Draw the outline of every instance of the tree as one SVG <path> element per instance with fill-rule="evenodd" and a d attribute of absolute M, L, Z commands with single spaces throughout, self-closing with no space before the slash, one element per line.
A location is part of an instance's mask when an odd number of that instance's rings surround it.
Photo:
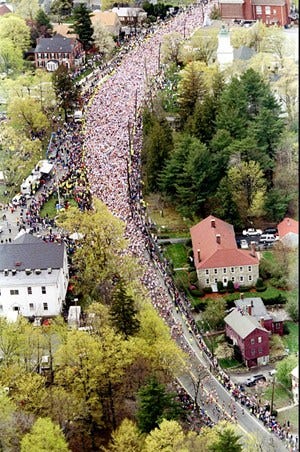
<path fill-rule="evenodd" d="M 166 392 L 165 386 L 161 384 L 153 377 L 148 383 L 139 390 L 138 395 L 138 410 L 137 414 L 138 426 L 141 432 L 148 433 L 155 428 L 159 426 L 160 422 L 164 419 L 177 419 L 180 413 L 180 404 L 174 400 L 175 394 Z"/>
<path fill-rule="evenodd" d="M 226 303 L 224 299 L 220 298 L 214 300 L 210 300 L 207 304 L 207 306 L 203 314 L 202 319 L 209 331 L 212 331 L 221 327 L 225 324 L 223 321 L 226 314 Z"/>
<path fill-rule="evenodd" d="M 80 93 L 79 89 L 76 84 L 72 79 L 67 67 L 61 64 L 53 74 L 52 78 L 53 86 L 59 107 L 63 109 L 66 119 L 67 117 L 67 113 L 74 110 L 79 101 L 80 97 Z"/>
<path fill-rule="evenodd" d="M 286 311 L 287 311 L 291 318 L 294 322 L 298 322 L 299 320 L 299 302 L 297 294 L 291 294 L 290 296 L 289 294 L 288 300 L 285 307 Z"/>
<path fill-rule="evenodd" d="M 231 426 L 228 426 L 218 432 L 218 437 L 216 441 L 210 446 L 209 450 L 213 452 L 222 452 L 226 450 L 230 450 L 232 452 L 242 452 L 243 448 L 240 442 L 239 442 L 242 436 L 237 434 Z"/>
<path fill-rule="evenodd" d="M 10 125 L 18 131 L 23 132 L 28 138 L 37 137 L 45 134 L 50 126 L 48 119 L 42 110 L 42 107 L 38 101 L 29 96 L 25 96 L 21 98 L 17 97 L 11 100 L 9 104 L 7 109 L 10 120 Z"/>
<path fill-rule="evenodd" d="M 18 2 L 15 10 L 16 14 L 17 14 L 25 19 L 33 20 L 33 19 L 36 15 L 40 7 L 38 0 L 33 0 L 29 2 L 26 0 L 19 0 Z"/>
<path fill-rule="evenodd" d="M 8 38 L 0 38 L 0 71 L 5 73 L 5 74 L 9 75 L 13 73 L 17 73 L 21 71 L 23 67 L 23 61 L 22 52 L 20 48 L 16 48 L 13 42 Z"/>
<path fill-rule="evenodd" d="M 218 45 L 218 29 L 198 29 L 192 36 L 190 40 L 191 45 L 193 50 L 193 59 L 201 61 L 208 65 L 208 64 L 212 63 L 213 59 L 216 54 L 217 49 Z"/>
<path fill-rule="evenodd" d="M 290 355 L 279 362 L 277 363 L 276 368 L 277 371 L 276 376 L 277 380 L 282 384 L 288 389 L 291 390 L 292 385 L 292 381 L 291 372 L 297 365 L 298 364 L 298 360 L 296 355 Z"/>
<path fill-rule="evenodd" d="M 71 15 L 73 4 L 74 3 L 70 0 L 54 0 L 51 4 L 51 11 L 53 14 L 57 14 L 60 19 L 64 18 L 70 15 Z"/>
<path fill-rule="evenodd" d="M 230 186 L 231 196 L 237 207 L 241 218 L 247 224 L 247 219 L 261 216 L 263 212 L 266 189 L 266 182 L 259 164 L 250 160 L 249 162 L 241 162 L 238 166 L 232 167 L 228 170 L 228 181 Z"/>
<path fill-rule="evenodd" d="M 126 292 L 126 288 L 124 282 L 121 280 L 117 285 L 113 293 L 112 300 L 112 304 L 110 308 L 110 313 L 111 321 L 117 332 L 123 334 L 126 340 L 131 336 L 135 335 L 139 331 L 140 323 L 136 315 L 138 312 L 134 306 L 134 302 L 133 298 L 129 296 Z"/>
<path fill-rule="evenodd" d="M 82 43 L 85 50 L 89 50 L 93 44 L 93 29 L 92 25 L 91 18 L 92 13 L 88 10 L 86 5 L 83 3 L 78 4 L 73 10 L 72 15 L 72 19 L 73 23 L 72 26 L 72 31 L 78 35 L 81 43 Z"/>
<path fill-rule="evenodd" d="M 181 446 L 184 441 L 185 436 L 182 428 L 179 423 L 174 420 L 168 420 L 164 419 L 159 425 L 160 426 L 152 430 L 145 440 L 144 452 L 150 452 L 162 450 L 168 451 L 181 450 L 176 448 Z"/>
<path fill-rule="evenodd" d="M 96 22 L 94 25 L 94 29 L 93 36 L 94 44 L 100 54 L 103 55 L 104 60 L 105 60 L 109 59 L 112 55 L 114 50 L 115 50 L 115 43 L 113 38 L 111 34 L 107 30 L 100 22 Z"/>
<path fill-rule="evenodd" d="M 178 102 L 180 106 L 180 114 L 185 121 L 189 116 L 193 114 L 196 104 L 202 102 L 207 91 L 207 87 L 204 80 L 204 70 L 205 64 L 202 62 L 195 62 L 193 61 L 186 66 L 181 72 L 181 78 L 178 85 Z"/>
<path fill-rule="evenodd" d="M 17 51 L 21 50 L 23 52 L 28 49 L 30 42 L 30 32 L 29 28 L 26 24 L 25 20 L 18 16 L 14 14 L 8 14 L 6 15 L 0 16 L 0 42 L 7 38 L 12 41 L 14 46 Z"/>
<path fill-rule="evenodd" d="M 21 452 L 68 452 L 69 450 L 67 443 L 62 432 L 59 427 L 52 422 L 50 418 L 38 418 L 32 427 L 31 432 L 26 434 L 21 441 Z"/>
<path fill-rule="evenodd" d="M 107 452 L 141 452 L 143 449 L 143 440 L 141 435 L 135 423 L 130 420 L 125 418 L 117 429 L 112 434 L 111 441 L 108 448 L 107 447 Z"/>
<path fill-rule="evenodd" d="M 183 41 L 183 36 L 177 32 L 172 33 L 164 36 L 161 47 L 162 62 L 166 64 L 172 64 L 179 65 L 181 59 L 180 54 L 181 56 L 181 49 Z"/>
<path fill-rule="evenodd" d="M 53 28 L 49 18 L 45 12 L 41 9 L 39 9 L 34 19 L 28 19 L 26 22 L 30 29 L 30 35 L 31 43 L 32 47 L 36 47 L 37 40 L 39 37 L 43 37 L 48 38 L 52 36 Z"/>

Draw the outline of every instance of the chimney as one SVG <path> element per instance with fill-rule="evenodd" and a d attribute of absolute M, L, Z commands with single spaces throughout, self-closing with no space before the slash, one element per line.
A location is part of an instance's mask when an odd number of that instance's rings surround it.
<path fill-rule="evenodd" d="M 198 262 L 201 262 L 200 253 L 200 249 L 197 249 Z"/>
<path fill-rule="evenodd" d="M 252 306 L 250 305 L 247 306 L 247 311 L 250 316 L 252 315 Z"/>
<path fill-rule="evenodd" d="M 250 255 L 254 257 L 256 257 L 256 245 L 254 241 L 253 240 L 250 244 Z"/>
<path fill-rule="evenodd" d="M 260 323 L 263 328 L 264 328 L 264 317 L 261 317 L 260 319 Z"/>
<path fill-rule="evenodd" d="M 216 241 L 219 245 L 221 242 L 221 235 L 220 234 L 216 234 Z"/>
<path fill-rule="evenodd" d="M 213 219 L 215 218 L 211 219 L 211 227 L 214 228 L 216 227 L 215 223 L 215 219 Z"/>

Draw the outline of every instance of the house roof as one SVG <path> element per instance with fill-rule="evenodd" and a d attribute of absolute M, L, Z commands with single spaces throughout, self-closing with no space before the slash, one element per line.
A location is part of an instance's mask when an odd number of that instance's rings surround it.
<path fill-rule="evenodd" d="M 91 19 L 93 26 L 96 22 L 100 22 L 102 25 L 107 26 L 115 26 L 120 25 L 120 21 L 118 16 L 116 12 L 110 11 L 103 11 L 105 12 L 99 11 L 95 11 L 91 17 Z"/>
<path fill-rule="evenodd" d="M 230 327 L 243 339 L 249 336 L 254 330 L 258 329 L 269 334 L 267 330 L 261 326 L 261 324 L 255 319 L 257 318 L 241 313 L 236 307 L 231 313 L 227 315 L 224 319 L 225 323 Z"/>
<path fill-rule="evenodd" d="M 257 6 L 284 6 L 286 2 L 284 1 L 286 0 L 251 0 L 251 4 Z"/>
<path fill-rule="evenodd" d="M 278 230 L 278 234 L 280 238 L 284 237 L 287 234 L 291 232 L 296 233 L 294 234 L 299 234 L 299 222 L 293 219 L 285 217 L 277 226 Z"/>
<path fill-rule="evenodd" d="M 280 239 L 283 244 L 288 247 L 293 248 L 298 247 L 299 239 L 299 233 L 289 232 L 286 234 Z"/>
<path fill-rule="evenodd" d="M 236 300 L 235 303 L 236 307 L 241 309 L 245 312 L 247 312 L 247 306 L 251 305 L 251 316 L 253 316 L 259 321 L 263 316 L 264 320 L 268 320 L 272 319 L 272 317 L 268 312 L 261 298 L 259 297 L 254 297 L 252 298 L 247 298 Z"/>
<path fill-rule="evenodd" d="M 115 12 L 118 16 L 119 17 L 136 17 L 140 15 L 141 13 L 146 14 L 146 13 L 142 8 L 124 7 L 114 7 L 113 9 L 112 7 L 112 12 Z"/>
<path fill-rule="evenodd" d="M 32 269 L 63 268 L 65 245 L 56 243 L 47 243 L 40 239 L 35 237 L 30 234 L 24 233 L 24 234 L 12 242 L 3 244 L 0 245 L 0 271 L 15 269 L 23 271 L 28 268 Z"/>
<path fill-rule="evenodd" d="M 211 268 L 248 265 L 253 265 L 258 264 L 258 259 L 252 256 L 250 250 L 241 250 L 237 248 L 233 226 L 226 222 L 220 219 L 210 215 L 199 223 L 191 228 L 190 231 L 193 247 L 195 265 L 197 269 L 206 268 Z M 200 263 L 198 259 L 198 249 L 200 253 Z M 221 243 L 217 243 L 217 237 L 218 235 Z"/>
<path fill-rule="evenodd" d="M 295 378 L 299 379 L 299 367 L 298 365 L 291 371 L 291 375 Z"/>
<path fill-rule="evenodd" d="M 67 38 L 59 34 L 57 34 L 50 38 L 40 38 L 37 44 L 35 51 L 35 53 L 46 52 L 56 52 L 71 53 L 73 49 L 74 45 L 74 38 Z"/>
<path fill-rule="evenodd" d="M 55 23 L 57 24 L 53 24 L 53 30 L 54 34 L 69 38 L 77 38 L 78 36 L 77 34 L 72 32 L 71 29 L 70 24 L 60 23 L 61 24 Z"/>
<path fill-rule="evenodd" d="M 234 49 L 233 52 L 234 60 L 248 60 L 255 54 L 255 50 L 249 47 L 245 46 L 242 46 L 237 49 Z"/>

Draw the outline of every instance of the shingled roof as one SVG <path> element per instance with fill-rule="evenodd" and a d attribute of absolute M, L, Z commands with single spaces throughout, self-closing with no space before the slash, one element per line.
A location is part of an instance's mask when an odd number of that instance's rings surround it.
<path fill-rule="evenodd" d="M 20 270 L 24 270 L 28 268 L 33 269 L 48 269 L 46 268 L 58 269 L 63 267 L 65 246 L 64 244 L 52 243 L 46 243 L 41 239 L 34 237 L 30 234 L 26 233 L 10 243 L 0 244 L 0 271 L 15 269 Z"/>
<path fill-rule="evenodd" d="M 73 49 L 74 45 L 74 38 L 68 38 L 63 36 L 59 34 L 56 34 L 56 35 L 50 38 L 40 38 L 37 44 L 35 51 L 35 53 L 49 52 L 53 52 L 71 53 Z"/>
<path fill-rule="evenodd" d="M 269 333 L 266 329 L 262 327 L 260 323 L 253 317 L 242 313 L 236 308 L 224 318 L 224 322 L 230 327 L 243 339 L 244 339 L 256 329 Z"/>

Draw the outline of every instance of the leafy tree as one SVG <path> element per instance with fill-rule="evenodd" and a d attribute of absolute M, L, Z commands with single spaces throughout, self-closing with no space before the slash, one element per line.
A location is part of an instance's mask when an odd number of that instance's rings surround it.
<path fill-rule="evenodd" d="M 151 452 L 161 450 L 178 450 L 177 447 L 181 446 L 184 441 L 184 433 L 179 423 L 174 420 L 168 420 L 164 419 L 159 425 L 160 426 L 152 430 L 145 440 L 144 452 Z"/>
<path fill-rule="evenodd" d="M 242 452 L 243 448 L 240 442 L 241 435 L 239 435 L 229 426 L 218 432 L 218 436 L 217 441 L 213 442 L 214 443 L 210 446 L 209 450 L 213 452 L 222 452 L 225 450 L 229 450 L 233 452 Z"/>
<path fill-rule="evenodd" d="M 97 21 L 94 25 L 94 29 L 93 36 L 94 44 L 100 54 L 103 55 L 104 60 L 105 60 L 109 59 L 112 55 L 115 48 L 115 44 L 114 40 L 112 36 L 102 24 L 98 22 Z"/>
<path fill-rule="evenodd" d="M 186 66 L 180 73 L 181 78 L 178 85 L 178 102 L 180 106 L 180 113 L 184 121 L 188 117 L 193 114 L 196 104 L 202 102 L 204 97 L 207 92 L 207 87 L 205 83 L 203 72 L 204 72 L 204 63 L 200 62 L 195 62 L 193 61 Z"/>
<path fill-rule="evenodd" d="M 115 2 L 113 1 L 115 0 L 103 0 L 101 3 L 101 10 L 104 11 L 112 9 L 112 6 L 113 8 Z"/>
<path fill-rule="evenodd" d="M 228 170 L 228 181 L 230 185 L 231 196 L 237 207 L 242 220 L 246 223 L 248 218 L 258 217 L 262 215 L 264 206 L 266 187 L 266 183 L 261 169 L 258 163 L 251 161 L 249 163 L 245 162 L 241 162 L 238 166 L 232 167 Z"/>
<path fill-rule="evenodd" d="M 277 363 L 276 368 L 277 371 L 276 376 L 277 380 L 282 384 L 288 389 L 291 389 L 292 385 L 292 381 L 291 372 L 297 365 L 298 364 L 298 360 L 296 355 L 290 355 L 279 362 Z"/>
<path fill-rule="evenodd" d="M 297 294 L 291 294 L 290 296 L 289 294 L 288 300 L 285 306 L 286 311 L 288 312 L 291 318 L 294 322 L 298 322 L 299 320 L 299 303 L 298 299 Z"/>
<path fill-rule="evenodd" d="M 52 36 L 53 28 L 49 18 L 45 12 L 41 9 L 39 9 L 34 19 L 27 20 L 26 22 L 30 29 L 30 34 L 31 44 L 34 48 L 36 46 L 36 42 L 39 37 L 44 37 L 48 38 Z"/>
<path fill-rule="evenodd" d="M 207 65 L 211 63 L 216 53 L 218 45 L 218 29 L 198 29 L 192 36 L 190 40 L 193 50 L 193 56 L 195 60 L 203 61 Z"/>
<path fill-rule="evenodd" d="M 82 43 L 85 50 L 89 50 L 92 46 L 93 42 L 93 29 L 91 19 L 92 14 L 84 3 L 80 3 L 80 4 L 76 6 L 73 10 L 72 15 L 72 19 L 73 23 L 72 26 L 72 31 L 78 35 L 81 43 Z"/>
<path fill-rule="evenodd" d="M 74 110 L 79 101 L 80 97 L 80 93 L 79 89 L 76 84 L 72 79 L 67 67 L 61 64 L 54 73 L 52 77 L 53 85 L 57 101 L 59 107 L 63 109 L 66 119 L 67 117 L 67 113 Z"/>
<path fill-rule="evenodd" d="M 226 303 L 224 299 L 220 298 L 215 300 L 209 300 L 206 308 L 202 316 L 202 320 L 206 325 L 206 327 L 209 331 L 217 329 L 224 325 L 224 318 L 226 314 Z"/>
<path fill-rule="evenodd" d="M 58 18 L 63 18 L 68 16 L 70 15 L 72 11 L 73 3 L 71 0 L 53 0 L 53 2 L 51 4 L 51 12 L 54 14 L 56 14 L 60 17 Z"/>
<path fill-rule="evenodd" d="M 124 335 L 125 339 L 127 339 L 131 336 L 135 335 L 139 331 L 140 323 L 136 315 L 138 312 L 134 306 L 134 302 L 133 298 L 126 293 L 126 288 L 122 279 L 117 285 L 114 291 L 112 298 L 112 304 L 110 308 L 110 313 L 111 321 L 113 325 L 116 329 L 116 331 Z"/>
<path fill-rule="evenodd" d="M 21 452 L 68 452 L 69 450 L 67 443 L 62 432 L 58 426 L 52 422 L 50 418 L 38 418 L 34 424 L 30 433 L 27 433 L 23 438 L 21 442 Z"/>
<path fill-rule="evenodd" d="M 183 42 L 183 36 L 177 32 L 172 33 L 164 36 L 161 47 L 162 62 L 166 64 L 172 64 L 179 65 L 181 60 L 181 50 Z"/>
<path fill-rule="evenodd" d="M 12 40 L 8 38 L 0 38 L 0 71 L 5 73 L 8 75 L 13 73 L 17 73 L 21 71 L 23 67 L 23 59 L 22 52 L 20 48 L 16 48 Z"/>
<path fill-rule="evenodd" d="M 0 17 L 0 42 L 6 38 L 13 42 L 13 44 L 16 50 L 17 51 L 21 50 L 22 52 L 28 49 L 30 42 L 30 32 L 29 28 L 26 24 L 25 20 L 18 16 L 14 14 L 8 14 Z"/>
<path fill-rule="evenodd" d="M 141 388 L 138 393 L 138 410 L 137 415 L 138 425 L 141 432 L 148 433 L 159 425 L 162 419 L 177 419 L 180 413 L 180 404 L 174 400 L 175 394 L 166 392 L 165 386 L 161 384 L 153 377 L 149 382 L 149 383 Z"/>
<path fill-rule="evenodd" d="M 45 134 L 48 129 L 50 125 L 48 119 L 42 110 L 42 107 L 38 101 L 29 96 L 25 96 L 21 98 L 17 97 L 12 100 L 9 104 L 7 109 L 10 120 L 10 125 L 18 131 L 23 132 L 28 138 L 37 136 Z"/>
<path fill-rule="evenodd" d="M 125 418 L 117 429 L 117 430 L 112 433 L 112 438 L 108 448 L 106 452 L 129 452 L 127 451 L 136 452 L 141 452 L 143 449 L 143 440 L 139 431 L 135 423 L 130 420 Z"/>

